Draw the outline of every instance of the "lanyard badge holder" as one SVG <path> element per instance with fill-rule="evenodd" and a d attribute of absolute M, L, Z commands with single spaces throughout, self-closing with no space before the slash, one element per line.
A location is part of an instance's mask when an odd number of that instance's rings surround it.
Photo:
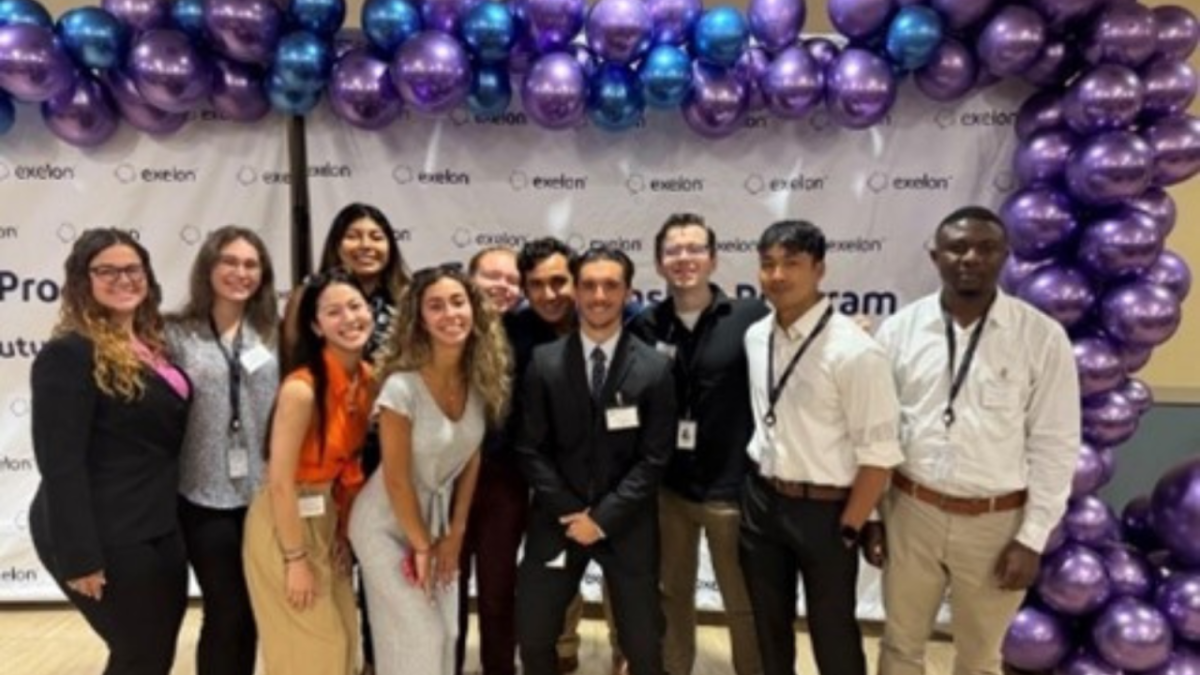
<path fill-rule="evenodd" d="M 234 479 L 244 479 L 250 474 L 250 454 L 244 440 L 241 418 L 241 394 L 242 370 L 241 362 L 243 345 L 243 328 L 240 323 L 228 350 L 222 341 L 215 322 L 210 316 L 209 325 L 217 345 L 227 365 L 229 374 L 229 392 L 230 420 L 228 426 L 230 444 L 227 456 L 229 478 Z"/>

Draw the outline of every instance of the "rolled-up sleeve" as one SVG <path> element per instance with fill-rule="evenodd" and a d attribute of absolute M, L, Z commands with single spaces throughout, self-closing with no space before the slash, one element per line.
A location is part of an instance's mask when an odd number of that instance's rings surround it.
<path fill-rule="evenodd" d="M 837 373 L 837 382 L 844 405 L 846 424 L 858 466 L 889 468 L 899 465 L 904 459 L 899 440 L 900 409 L 890 364 L 882 348 L 877 347 L 853 355 L 840 364 Z"/>

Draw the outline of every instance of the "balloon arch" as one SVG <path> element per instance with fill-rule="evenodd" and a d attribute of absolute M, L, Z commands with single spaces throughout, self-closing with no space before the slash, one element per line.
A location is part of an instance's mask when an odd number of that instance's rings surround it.
<path fill-rule="evenodd" d="M 800 38 L 806 12 L 803 0 L 750 0 L 746 14 L 728 7 L 703 8 L 700 0 L 601 0 L 589 9 L 586 0 L 366 0 L 359 30 L 343 30 L 344 0 L 103 0 L 101 7 L 74 8 L 55 20 L 34 0 L 0 0 L 0 136 L 13 127 L 16 101 L 38 104 L 46 126 L 63 141 L 81 147 L 99 146 L 114 134 L 121 120 L 148 134 L 173 134 L 202 106 L 231 121 L 252 122 L 268 114 L 305 115 L 325 96 L 336 115 L 358 128 L 382 130 L 405 109 L 436 116 L 462 106 L 483 117 L 504 114 L 517 88 L 527 117 L 546 129 L 569 129 L 588 123 L 616 133 L 639 124 L 648 109 L 679 110 L 686 125 L 705 138 L 721 138 L 742 129 L 747 114 L 764 109 L 784 119 L 802 118 L 820 106 L 843 128 L 865 129 L 885 118 L 905 76 L 928 98 L 948 102 L 1005 78 L 1022 78 L 1040 89 L 1019 109 L 1014 169 L 1022 187 L 1001 207 L 1014 252 L 1003 277 L 1005 287 L 1060 321 L 1072 335 L 1084 398 L 1083 437 L 1069 510 L 1054 539 L 1035 590 L 1008 633 L 1005 659 L 1017 668 L 1083 675 L 1133 671 L 1169 675 L 1200 674 L 1200 462 L 1182 465 L 1162 478 L 1153 496 L 1131 501 L 1120 518 L 1094 494 L 1114 476 L 1114 448 L 1129 439 L 1152 402 L 1149 387 L 1132 377 L 1176 330 L 1192 276 L 1183 258 L 1163 248 L 1176 220 L 1175 204 L 1164 189 L 1200 172 L 1200 120 L 1186 113 L 1197 93 L 1198 73 L 1187 61 L 1200 40 L 1200 21 L 1181 6 L 1146 7 L 1131 0 L 828 0 L 836 38 Z"/>

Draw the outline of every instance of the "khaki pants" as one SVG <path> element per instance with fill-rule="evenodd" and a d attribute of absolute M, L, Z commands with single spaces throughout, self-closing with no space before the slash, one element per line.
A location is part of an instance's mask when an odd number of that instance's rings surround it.
<path fill-rule="evenodd" d="M 1002 671 L 1001 646 L 1008 627 L 1026 593 L 999 589 L 993 570 L 1003 548 L 1014 539 L 1023 517 L 1023 509 L 972 516 L 953 515 L 892 489 L 885 501 L 888 555 L 883 577 L 886 620 L 880 655 L 879 675 L 924 675 L 926 647 L 945 594 L 950 592 L 951 623 L 956 651 L 954 675 L 1000 675 Z"/>
<path fill-rule="evenodd" d="M 263 488 L 255 498 L 247 514 L 243 552 L 246 578 L 259 637 L 266 675 L 352 675 L 356 672 L 358 628 L 354 594 L 350 576 L 336 572 L 331 565 L 331 551 L 337 522 L 336 507 L 325 490 L 325 512 L 322 516 L 303 519 L 304 544 L 309 553 L 308 558 L 316 576 L 317 589 L 315 603 L 304 611 L 294 610 L 287 601 L 285 593 L 285 567 L 275 529 L 269 492 Z"/>
<path fill-rule="evenodd" d="M 737 675 L 756 675 L 762 671 L 752 610 L 738 558 L 740 511 L 736 504 L 718 502 L 698 503 L 687 500 L 664 488 L 659 494 L 659 514 L 662 561 L 660 575 L 666 630 L 664 645 L 664 664 L 667 675 L 691 675 L 697 649 L 695 642 L 696 616 L 695 597 L 698 568 L 699 539 L 702 529 L 707 541 L 730 632 L 734 668 Z"/>

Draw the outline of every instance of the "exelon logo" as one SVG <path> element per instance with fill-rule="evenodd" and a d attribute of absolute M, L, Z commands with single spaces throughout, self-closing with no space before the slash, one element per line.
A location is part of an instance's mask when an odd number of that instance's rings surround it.
<path fill-rule="evenodd" d="M 11 178 L 20 181 L 67 181 L 76 179 L 76 172 L 75 167 L 50 163 L 32 165 L 24 164 L 19 164 L 10 167 L 7 163 L 0 162 L 0 182 Z"/>
<path fill-rule="evenodd" d="M 932 175 L 928 173 L 923 173 L 919 175 L 898 175 L 894 176 L 884 172 L 874 172 L 867 178 L 866 187 L 876 194 L 887 190 L 898 191 L 945 191 L 950 189 L 953 176 L 947 175 Z"/>

